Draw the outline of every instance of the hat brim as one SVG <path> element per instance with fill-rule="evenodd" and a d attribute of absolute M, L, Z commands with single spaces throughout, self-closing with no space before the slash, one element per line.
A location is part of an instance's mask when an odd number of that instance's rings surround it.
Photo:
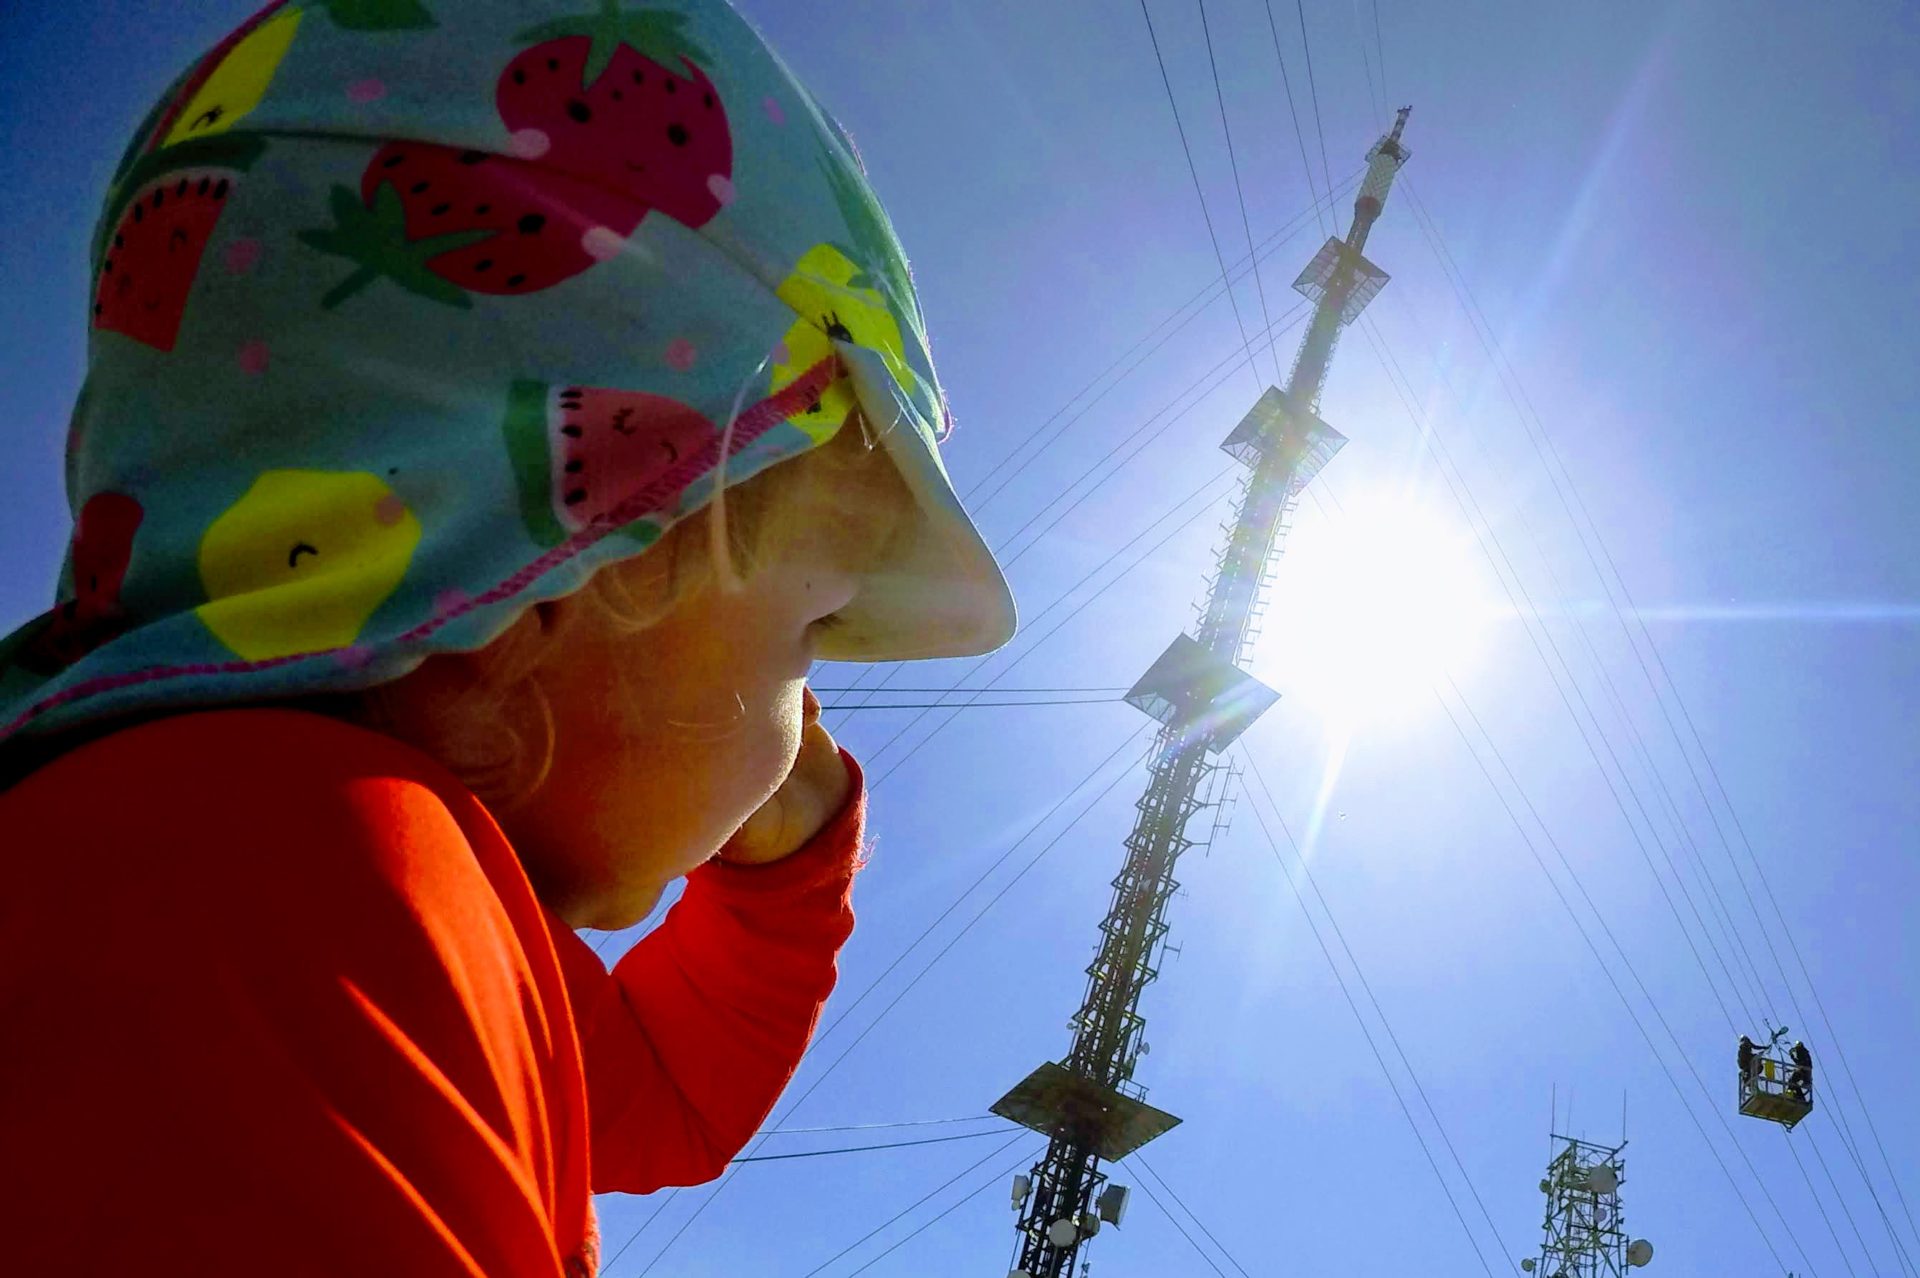
<path fill-rule="evenodd" d="M 986 654 L 1005 644 L 1017 629 L 1017 611 L 1011 590 L 995 558 L 962 505 L 939 458 L 931 424 L 921 420 L 916 406 L 899 390 L 879 353 L 851 343 L 835 342 L 863 414 L 915 498 L 915 518 L 839 617 L 841 624 L 824 635 L 817 651 L 822 659 L 867 662 L 958 657 Z"/>

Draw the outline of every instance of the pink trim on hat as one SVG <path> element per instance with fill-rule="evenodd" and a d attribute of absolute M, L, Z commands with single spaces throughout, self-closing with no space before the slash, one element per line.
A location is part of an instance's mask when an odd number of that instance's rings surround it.
<path fill-rule="evenodd" d="M 662 508 L 696 478 L 715 468 L 719 459 L 719 441 L 717 437 L 696 453 L 596 519 L 585 528 L 488 591 L 467 601 L 465 605 L 422 623 L 396 637 L 395 643 L 416 642 L 470 610 L 515 596 L 547 572 L 573 558 L 615 530 Z M 836 356 L 828 355 L 791 384 L 742 413 L 735 425 L 729 456 L 739 453 L 766 431 L 806 408 L 842 373 Z"/>
<path fill-rule="evenodd" d="M 619 528 L 647 514 L 660 510 L 687 486 L 718 464 L 720 441 L 716 440 L 608 511 L 560 545 L 543 554 L 493 588 L 395 637 L 393 644 L 414 643 L 428 637 L 450 621 L 483 605 L 499 602 L 521 593 L 546 573 L 573 558 Z M 4 741 L 40 715 L 64 705 L 117 690 L 176 678 L 251 674 L 321 657 L 333 657 L 356 646 L 258 659 L 153 667 L 85 680 L 31 704 L 0 728 L 0 741 Z M 829 355 L 783 389 L 743 412 L 735 424 L 729 456 L 738 453 L 773 427 L 800 412 L 842 373 L 836 356 Z"/>

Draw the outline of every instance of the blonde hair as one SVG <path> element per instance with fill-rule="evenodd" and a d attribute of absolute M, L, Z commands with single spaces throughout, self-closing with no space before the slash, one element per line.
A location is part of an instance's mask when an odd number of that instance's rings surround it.
<path fill-rule="evenodd" d="M 601 569 L 569 600 L 569 624 L 595 627 L 612 636 L 635 636 L 655 626 L 700 589 L 748 589 L 769 552 L 798 529 L 803 496 L 823 497 L 829 511 L 905 513 L 913 502 L 904 480 L 855 411 L 829 441 L 730 488 L 719 510 L 710 507 L 684 519 L 642 554 Z M 558 728 L 540 675 L 551 651 L 538 626 L 516 623 L 482 651 L 465 657 L 451 689 L 437 696 L 407 699 L 404 711 L 398 693 L 407 680 L 329 699 L 313 707 L 405 741 L 435 758 L 496 812 L 512 811 L 541 787 L 552 766 Z"/>

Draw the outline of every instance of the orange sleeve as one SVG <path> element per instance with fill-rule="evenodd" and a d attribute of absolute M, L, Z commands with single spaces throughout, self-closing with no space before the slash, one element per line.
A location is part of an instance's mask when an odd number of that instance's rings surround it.
<path fill-rule="evenodd" d="M 232 712 L 186 716 L 124 731 L 63 758 L 0 797 L 0 1270 L 6 1273 L 84 1272 L 550 1278 L 579 1271 L 587 1237 L 584 1134 L 562 1120 L 582 1112 L 578 1059 L 556 960 L 535 902 L 497 893 L 461 822 L 398 754 L 385 769 L 368 734 L 301 714 Z"/>
<path fill-rule="evenodd" d="M 664 919 L 607 973 L 584 943 L 564 948 L 584 1056 L 590 1101 L 593 1189 L 647 1194 L 663 1186 L 699 1184 L 717 1177 L 764 1121 L 799 1064 L 836 977 L 836 956 L 853 928 L 850 894 L 863 832 L 865 800 L 861 772 L 843 751 L 854 785 L 847 806 L 804 848 L 776 863 L 748 867 L 712 860 L 689 875 L 686 891 Z"/>

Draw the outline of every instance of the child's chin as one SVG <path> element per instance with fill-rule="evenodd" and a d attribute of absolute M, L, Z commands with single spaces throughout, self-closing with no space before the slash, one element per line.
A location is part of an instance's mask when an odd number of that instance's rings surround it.
<path fill-rule="evenodd" d="M 661 885 L 640 892 L 623 896 L 617 905 L 609 906 L 609 921 L 592 925 L 601 930 L 620 930 L 634 926 L 643 921 L 656 907 L 664 890 Z"/>

